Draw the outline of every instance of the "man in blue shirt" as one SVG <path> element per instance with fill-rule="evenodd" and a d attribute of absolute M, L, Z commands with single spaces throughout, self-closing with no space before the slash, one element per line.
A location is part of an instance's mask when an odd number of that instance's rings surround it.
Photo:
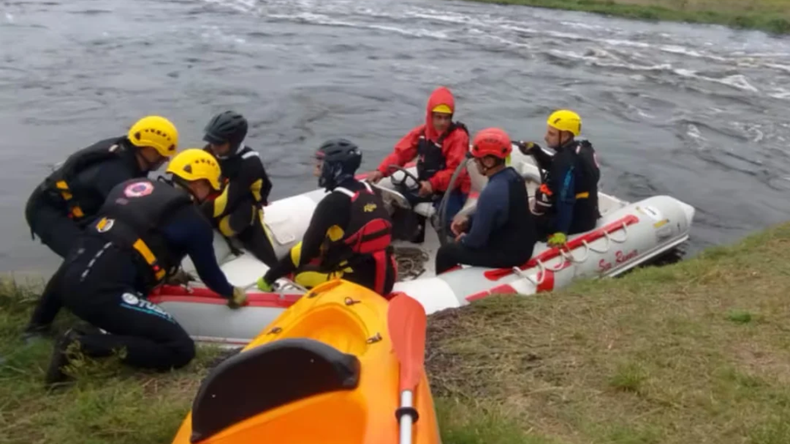
<path fill-rule="evenodd" d="M 95 221 L 75 243 L 62 265 L 53 278 L 59 281 L 50 287 L 56 290 L 42 297 L 55 310 L 64 305 L 78 317 L 94 326 L 105 330 L 108 334 L 86 333 L 70 329 L 57 341 L 46 379 L 49 384 L 67 379 L 61 368 L 69 363 L 66 349 L 76 341 L 84 354 L 91 357 L 110 356 L 114 350 L 125 349 L 123 362 L 134 367 L 162 370 L 182 367 L 191 361 L 195 353 L 193 341 L 172 316 L 156 305 L 146 300 L 147 295 L 177 269 L 185 256 L 190 256 L 202 281 L 211 289 L 227 299 L 229 308 L 237 308 L 246 302 L 244 289 L 232 287 L 217 264 L 214 252 L 212 226 L 195 204 L 204 201 L 212 192 L 220 189 L 220 168 L 216 160 L 206 151 L 189 148 L 173 158 L 167 170 L 172 176 L 172 183 L 141 178 L 124 181 L 111 190 Z"/>
<path fill-rule="evenodd" d="M 506 166 L 506 159 L 512 150 L 510 136 L 499 128 L 488 128 L 477 133 L 473 140 L 473 146 L 470 154 L 474 157 L 479 172 L 488 177 L 488 183 L 480 194 L 475 214 L 471 217 L 456 217 L 452 224 L 451 229 L 456 236 L 456 242 L 441 247 L 437 253 L 436 264 L 436 274 L 442 273 L 459 264 L 496 268 L 518 266 L 530 259 L 536 240 L 534 221 L 529 210 L 529 204 L 525 181 L 513 168 Z"/>

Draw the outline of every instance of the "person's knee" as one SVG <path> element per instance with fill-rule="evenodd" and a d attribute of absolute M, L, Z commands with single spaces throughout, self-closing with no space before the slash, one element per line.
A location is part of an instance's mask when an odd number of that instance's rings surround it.
<path fill-rule="evenodd" d="M 437 275 L 459 264 L 458 251 L 457 244 L 446 244 L 438 249 L 435 261 L 435 268 Z"/>
<path fill-rule="evenodd" d="M 196 350 L 194 341 L 188 336 L 185 335 L 181 338 L 180 338 L 169 345 L 171 352 L 171 358 L 170 367 L 178 369 L 183 367 L 190 363 L 195 358 Z"/>

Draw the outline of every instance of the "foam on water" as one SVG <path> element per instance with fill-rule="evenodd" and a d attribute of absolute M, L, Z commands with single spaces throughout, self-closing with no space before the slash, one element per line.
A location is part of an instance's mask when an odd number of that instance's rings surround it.
<path fill-rule="evenodd" d="M 0 223 L 10 235 L 0 239 L 0 247 L 15 263 L 0 258 L 0 268 L 35 266 L 52 254 L 29 238 L 22 215 L 25 198 L 44 173 L 39 164 L 63 156 L 98 137 L 112 136 L 141 114 L 155 112 L 174 117 L 187 142 L 197 140 L 208 115 L 227 107 L 237 107 L 251 117 L 251 145 L 258 148 L 275 181 L 273 198 L 307 190 L 315 184 L 305 157 L 323 137 L 351 136 L 366 149 L 364 168 L 372 168 L 404 133 L 421 122 L 426 96 L 438 83 L 449 86 L 456 95 L 459 118 L 474 130 L 486 125 L 499 125 L 520 138 L 541 139 L 547 113 L 562 106 L 578 110 L 585 120 L 584 132 L 599 147 L 606 190 L 630 201 L 655 190 L 679 197 L 697 207 L 701 216 L 692 237 L 702 245 L 772 223 L 790 210 L 785 193 L 773 194 L 773 183 L 790 175 L 790 156 L 785 154 L 790 128 L 783 125 L 790 93 L 790 40 L 720 27 L 631 21 L 590 14 L 446 0 L 213 0 L 176 2 L 103 0 L 100 14 L 95 1 L 74 0 L 51 5 L 18 2 L 3 4 L 0 17 L 0 41 L 4 42 L 0 67 L 0 128 L 6 136 L 2 153 L 24 153 L 17 162 L 0 164 L 0 185 L 12 191 L 0 199 Z M 773 205 L 753 204 L 762 211 L 747 218 L 732 209 L 735 184 L 743 196 L 757 192 Z M 716 197 L 716 189 L 728 190 L 729 200 Z"/>

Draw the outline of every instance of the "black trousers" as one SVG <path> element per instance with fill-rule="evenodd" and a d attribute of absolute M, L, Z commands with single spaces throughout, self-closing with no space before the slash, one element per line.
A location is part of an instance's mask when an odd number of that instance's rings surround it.
<path fill-rule="evenodd" d="M 312 288 L 334 278 L 341 278 L 365 287 L 383 296 L 390 294 L 397 278 L 397 270 L 394 260 L 392 249 L 388 247 L 387 251 L 378 252 L 371 255 L 353 258 L 349 261 L 344 261 L 336 266 L 329 266 L 320 263 L 316 260 L 297 269 L 290 254 L 282 259 L 275 271 L 277 275 L 287 274 L 293 270 L 294 276 L 293 281 L 307 288 Z M 296 248 L 300 248 L 302 244 L 298 244 Z"/>
<path fill-rule="evenodd" d="M 59 281 L 51 286 L 55 291 L 51 297 L 57 298 L 78 317 L 94 326 L 105 330 L 109 334 L 86 334 L 79 338 L 82 352 L 91 357 L 103 357 L 111 355 L 114 350 L 125 349 L 124 362 L 131 366 L 163 371 L 184 366 L 195 357 L 195 345 L 187 333 L 171 315 L 156 305 L 146 300 L 145 291 L 139 283 L 138 270 L 133 258 L 133 252 L 120 249 L 102 239 L 83 237 L 55 276 Z"/>
<path fill-rule="evenodd" d="M 275 254 L 273 247 L 260 218 L 260 209 L 251 201 L 240 204 L 233 212 L 219 220 L 220 232 L 226 236 L 234 236 L 241 242 L 245 249 L 249 251 L 258 259 L 266 264 L 270 268 L 274 267 L 278 260 Z"/>
<path fill-rule="evenodd" d="M 458 243 L 450 243 L 440 247 L 437 253 L 435 265 L 436 274 L 442 273 L 460 264 L 475 266 L 495 268 L 506 268 L 520 265 L 526 262 L 531 258 L 534 247 L 534 242 L 530 245 L 524 245 L 524 249 L 504 249 L 497 246 L 487 246 L 477 249 L 470 248 Z"/>
<path fill-rule="evenodd" d="M 25 211 L 26 220 L 33 233 L 39 237 L 42 243 L 46 245 L 61 258 L 65 258 L 68 254 L 70 249 L 83 230 L 78 224 L 68 217 L 64 210 L 56 207 L 50 202 L 38 187 L 32 194 L 28 200 Z"/>

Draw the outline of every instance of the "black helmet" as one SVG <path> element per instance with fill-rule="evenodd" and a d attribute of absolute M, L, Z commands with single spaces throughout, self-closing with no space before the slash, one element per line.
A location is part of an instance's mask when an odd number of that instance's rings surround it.
<path fill-rule="evenodd" d="M 330 190 L 335 188 L 339 184 L 345 180 L 352 178 L 361 164 L 361 151 L 357 145 L 345 139 L 340 138 L 325 141 L 316 152 L 316 158 L 323 161 L 323 165 L 320 177 L 318 182 L 319 186 L 323 187 Z"/>
<path fill-rule="evenodd" d="M 247 133 L 248 129 L 248 121 L 240 114 L 233 111 L 225 111 L 214 116 L 209 122 L 204 129 L 205 133 L 204 140 L 212 144 L 222 144 L 226 142 L 230 143 L 230 151 L 227 156 L 232 156 L 237 152 Z"/>

